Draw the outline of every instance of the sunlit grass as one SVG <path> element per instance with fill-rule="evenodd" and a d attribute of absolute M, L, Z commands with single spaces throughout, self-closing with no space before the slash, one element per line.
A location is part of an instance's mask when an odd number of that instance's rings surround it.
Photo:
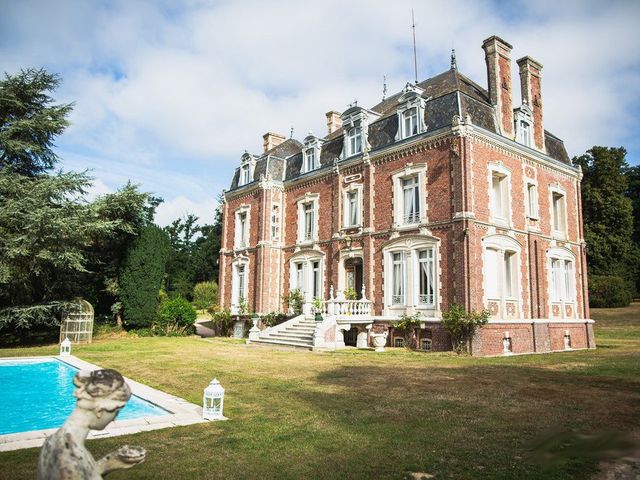
<path fill-rule="evenodd" d="M 90 449 L 98 456 L 124 443 L 143 445 L 150 452 L 146 463 L 126 473 L 114 473 L 108 478 L 404 478 L 408 472 L 428 472 L 439 478 L 510 479 L 558 479 L 587 477 L 597 468 L 596 458 L 565 459 L 545 468 L 527 454 L 531 443 L 557 430 L 595 433 L 613 430 L 625 432 L 640 428 L 640 322 L 637 305 L 619 312 L 622 320 L 607 312 L 593 311 L 593 318 L 602 320 L 596 330 L 599 350 L 552 354 L 489 358 L 458 357 L 450 353 L 424 354 L 394 348 L 383 354 L 356 350 L 322 353 L 253 347 L 232 339 L 112 337 L 74 348 L 74 355 L 100 366 L 114 368 L 136 380 L 199 404 L 203 389 L 214 376 L 226 387 L 225 412 L 230 421 L 182 427 L 89 442 Z M 0 478 L 33 478 L 38 450 L 0 453 Z M 57 346 L 0 350 L 0 356 L 55 355 Z"/>

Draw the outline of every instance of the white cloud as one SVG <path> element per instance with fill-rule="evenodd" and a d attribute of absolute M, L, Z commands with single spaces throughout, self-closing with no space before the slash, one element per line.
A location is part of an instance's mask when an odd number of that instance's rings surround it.
<path fill-rule="evenodd" d="M 183 218 L 190 214 L 195 214 L 199 219 L 197 223 L 201 225 L 214 223 L 215 213 L 218 203 L 212 199 L 203 200 L 199 202 L 191 200 L 183 196 L 180 196 L 166 201 L 159 205 L 156 211 L 155 222 L 161 226 L 166 226 L 170 224 L 175 220 L 179 218 Z"/>
<path fill-rule="evenodd" d="M 5 4 L 0 22 L 0 70 L 15 71 L 19 66 L 43 65 L 62 74 L 61 101 L 76 100 L 72 126 L 59 142 L 65 168 L 91 168 L 98 179 L 113 190 L 129 178 L 168 200 L 162 214 L 168 215 L 208 197 L 214 202 L 220 190 L 230 183 L 233 170 L 245 148 L 259 153 L 264 131 L 278 131 L 288 135 L 291 125 L 300 139 L 311 129 L 318 134 L 325 132 L 325 111 L 344 108 L 356 97 L 361 105 L 374 105 L 382 95 L 382 75 L 387 75 L 390 92 L 399 90 L 413 75 L 410 21 L 410 8 L 415 7 L 417 30 L 420 79 L 448 69 L 449 51 L 455 45 L 460 70 L 482 85 L 487 84 L 484 57 L 480 45 L 487 36 L 497 34 L 514 44 L 513 60 L 528 54 L 543 63 L 543 96 L 546 128 L 564 139 L 570 154 L 578 154 L 595 144 L 633 143 L 640 119 L 634 108 L 640 101 L 640 41 L 635 24 L 640 15 L 640 2 L 566 1 L 508 2 L 432 0 L 415 5 L 407 0 L 376 4 L 366 1 L 264 2 L 253 0 L 238 2 L 116 2 L 101 4 L 72 0 L 53 2 L 31 0 Z M 514 61 L 515 99 L 519 103 L 516 66 Z"/>

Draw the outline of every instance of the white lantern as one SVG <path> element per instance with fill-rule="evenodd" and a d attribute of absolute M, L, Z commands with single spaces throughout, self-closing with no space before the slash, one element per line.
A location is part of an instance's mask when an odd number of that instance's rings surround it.
<path fill-rule="evenodd" d="M 223 415 L 223 411 L 224 389 L 215 377 L 208 386 L 204 389 L 203 404 L 203 419 L 208 420 L 217 420 L 224 419 Z"/>
<path fill-rule="evenodd" d="M 61 342 L 60 347 L 60 356 L 70 356 L 71 352 L 71 342 L 68 337 L 64 337 L 66 338 Z"/>

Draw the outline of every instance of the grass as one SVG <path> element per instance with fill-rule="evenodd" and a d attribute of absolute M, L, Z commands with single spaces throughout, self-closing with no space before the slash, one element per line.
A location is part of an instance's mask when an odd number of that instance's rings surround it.
<path fill-rule="evenodd" d="M 95 364 L 116 369 L 131 378 L 199 404 L 203 389 L 215 375 L 226 389 L 225 413 L 231 420 L 87 442 L 95 456 L 101 456 L 123 444 L 140 444 L 149 450 L 146 463 L 127 472 L 110 474 L 111 479 L 206 478 L 407 478 L 410 472 L 427 472 L 439 478 L 508 479 L 584 479 L 595 473 L 604 449 L 590 448 L 584 434 L 617 441 L 640 430 L 640 303 L 624 309 L 595 310 L 597 351 L 491 358 L 458 357 L 449 353 L 417 353 L 395 348 L 383 354 L 348 349 L 330 354 L 251 347 L 230 339 L 108 337 L 74 350 L 76 355 Z M 0 478 L 34 478 L 38 449 L 0 453 Z M 0 350 L 0 356 L 56 354 L 57 346 Z"/>

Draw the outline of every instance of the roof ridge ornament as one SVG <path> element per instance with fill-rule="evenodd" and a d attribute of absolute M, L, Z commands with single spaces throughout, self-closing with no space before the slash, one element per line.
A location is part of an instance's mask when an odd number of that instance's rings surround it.
<path fill-rule="evenodd" d="M 451 69 L 457 71 L 457 63 L 455 49 L 452 49 L 451 54 Z"/>

